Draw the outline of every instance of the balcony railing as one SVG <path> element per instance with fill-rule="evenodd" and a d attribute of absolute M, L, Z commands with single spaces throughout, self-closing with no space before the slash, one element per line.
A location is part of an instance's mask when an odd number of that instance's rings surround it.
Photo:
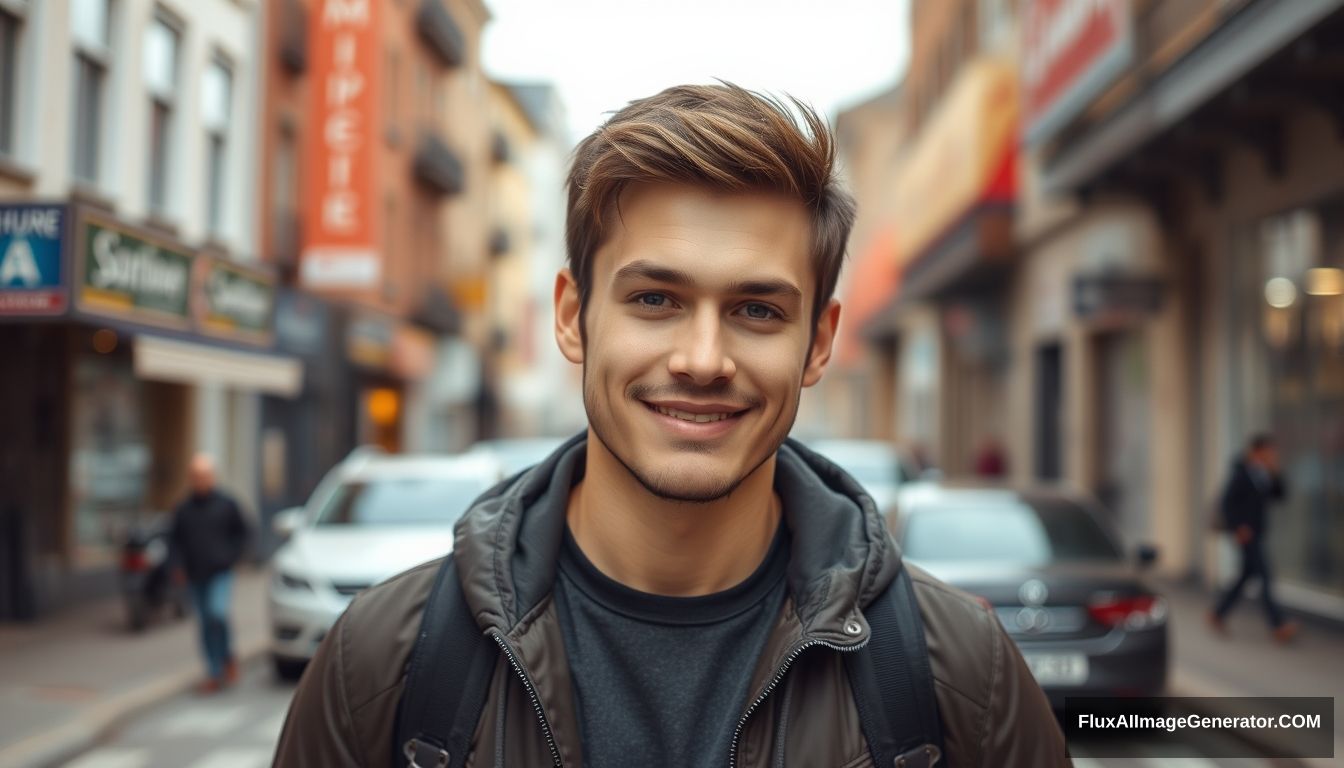
<path fill-rule="evenodd" d="M 433 52 L 439 57 L 445 66 L 454 67 L 461 66 L 464 60 L 466 44 L 462 33 L 442 0 L 422 0 L 416 19 L 416 26 L 422 38 Z"/>
<path fill-rule="evenodd" d="M 442 195 L 452 195 L 460 193 L 465 188 L 465 172 L 461 161 L 449 146 L 433 131 L 423 131 L 416 150 L 413 166 L 415 177 L 426 186 Z"/>

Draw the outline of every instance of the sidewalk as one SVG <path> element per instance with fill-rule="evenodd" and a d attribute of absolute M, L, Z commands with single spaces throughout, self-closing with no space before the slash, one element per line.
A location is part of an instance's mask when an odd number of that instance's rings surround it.
<path fill-rule="evenodd" d="M 1170 604 L 1171 649 L 1169 694 L 1175 696 L 1223 697 L 1228 696 L 1326 696 L 1335 698 L 1335 759 L 1306 760 L 1307 765 L 1333 766 L 1344 757 L 1344 709 L 1340 708 L 1344 693 L 1344 630 L 1305 621 L 1301 634 L 1290 643 L 1282 646 L 1271 640 L 1260 601 L 1244 599 L 1227 619 L 1229 637 L 1216 636 L 1204 622 L 1213 601 L 1211 594 L 1190 585 L 1166 583 L 1161 587 Z"/>
<path fill-rule="evenodd" d="M 0 768 L 46 768 L 85 750 L 120 721 L 149 706 L 190 688 L 203 677 L 195 618 L 155 623 L 139 635 L 126 631 L 123 606 L 118 598 L 85 604 L 27 625 L 0 625 Z M 262 654 L 267 646 L 265 571 L 249 568 L 238 571 L 233 599 L 234 650 L 240 661 Z"/>

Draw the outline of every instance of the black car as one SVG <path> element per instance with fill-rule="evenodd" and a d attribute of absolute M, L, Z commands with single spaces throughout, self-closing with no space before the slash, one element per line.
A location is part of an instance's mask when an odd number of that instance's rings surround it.
<path fill-rule="evenodd" d="M 1157 550 L 1145 545 L 1130 560 L 1090 499 L 1058 493 L 951 487 L 923 483 L 905 487 L 898 495 L 896 512 L 887 519 L 907 559 L 950 584 L 977 596 L 995 611 L 1053 704 L 1062 710 L 1065 695 L 1159 696 L 1165 687 L 1168 663 L 1167 602 L 1141 579 L 1141 571 L 1153 562 Z"/>

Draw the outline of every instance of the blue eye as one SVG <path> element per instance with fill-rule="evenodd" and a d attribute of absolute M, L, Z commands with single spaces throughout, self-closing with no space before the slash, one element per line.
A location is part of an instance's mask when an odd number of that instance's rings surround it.
<path fill-rule="evenodd" d="M 745 306 L 746 313 L 749 318 L 759 320 L 766 320 L 781 316 L 775 310 L 767 305 L 759 303 L 752 303 Z"/>
<path fill-rule="evenodd" d="M 637 300 L 641 305 L 651 307 L 662 307 L 666 305 L 667 299 L 666 295 L 655 293 L 644 293 L 637 297 Z"/>

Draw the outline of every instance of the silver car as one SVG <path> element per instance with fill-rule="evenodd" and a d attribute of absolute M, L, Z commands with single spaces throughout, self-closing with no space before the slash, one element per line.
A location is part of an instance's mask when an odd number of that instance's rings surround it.
<path fill-rule="evenodd" d="M 280 512 L 273 521 L 276 532 L 287 539 L 272 560 L 272 578 L 269 588 L 272 657 L 277 674 L 284 679 L 296 679 L 324 636 L 354 596 L 362 590 L 400 572 L 447 554 L 452 549 L 454 524 L 477 497 L 504 477 L 496 459 L 484 455 L 418 456 L 359 451 L 327 474 L 305 507 Z"/>

